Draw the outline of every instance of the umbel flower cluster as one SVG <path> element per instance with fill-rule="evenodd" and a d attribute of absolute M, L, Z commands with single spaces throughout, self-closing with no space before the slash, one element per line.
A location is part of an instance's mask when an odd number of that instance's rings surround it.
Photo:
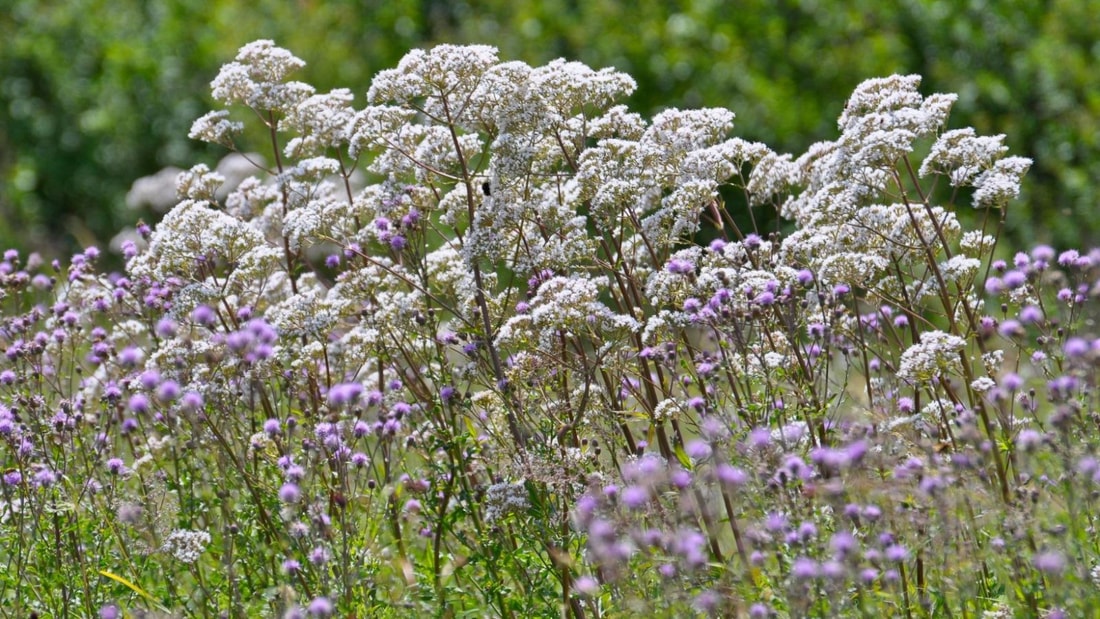
<path fill-rule="evenodd" d="M 8 251 L 0 267 L 4 311 L 0 334 L 0 558 L 0 604 L 25 615 L 340 616 L 634 616 L 640 613 L 733 617 L 1077 615 L 1100 600 L 1094 516 L 1100 460 L 1095 393 L 1100 342 L 1090 330 L 1097 308 L 1100 253 L 997 247 L 998 233 L 1031 161 L 1007 156 L 1003 138 L 947 127 L 954 95 L 921 95 L 916 75 L 869 80 L 857 87 L 839 120 L 839 137 L 793 157 L 732 136 L 733 112 L 668 109 L 649 121 L 619 103 L 636 88 L 629 75 L 559 60 L 540 67 L 502 60 L 487 46 L 418 49 L 373 80 L 362 107 L 349 89 L 322 93 L 295 79 L 306 63 L 268 40 L 247 44 L 212 82 L 213 98 L 226 107 L 196 120 L 190 137 L 225 146 L 254 162 L 256 174 L 227 189 L 222 176 L 200 164 L 179 176 L 177 205 L 123 248 L 125 270 L 105 275 L 90 247 L 64 267 Z"/>

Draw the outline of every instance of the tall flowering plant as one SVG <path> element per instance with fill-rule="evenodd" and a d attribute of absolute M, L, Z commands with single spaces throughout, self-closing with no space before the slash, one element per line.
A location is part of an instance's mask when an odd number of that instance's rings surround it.
<path fill-rule="evenodd" d="M 869 80 L 856 89 L 839 120 L 839 138 L 794 157 L 730 136 L 734 115 L 725 109 L 667 110 L 648 121 L 617 103 L 636 87 L 629 75 L 559 60 L 540 67 L 499 60 L 494 48 L 444 46 L 412 53 L 374 79 L 361 110 L 347 89 L 323 93 L 292 79 L 305 63 L 267 40 L 245 45 L 212 83 L 214 98 L 227 107 L 196 120 L 190 136 L 246 154 L 256 173 L 225 194 L 221 176 L 200 164 L 178 178 L 179 202 L 158 225 L 125 247 L 125 273 L 100 274 L 91 248 L 55 274 L 11 251 L 3 263 L 6 360 L 0 374 L 1 535 L 12 542 L 0 598 L 27 612 L 116 616 L 140 608 L 187 614 L 306 616 L 488 613 L 501 616 L 615 616 L 643 611 L 724 616 L 1046 613 L 1088 608 L 1097 549 L 1090 536 L 1093 479 L 1099 479 L 1091 395 L 1099 346 L 1089 337 L 1097 256 L 1038 247 L 1006 261 L 996 233 L 1031 161 L 1006 155 L 1005 139 L 945 128 L 954 95 L 920 95 L 915 76 Z M 777 230 L 744 229 L 726 201 L 779 217 Z M 972 230 L 955 213 L 960 203 L 980 209 Z"/>

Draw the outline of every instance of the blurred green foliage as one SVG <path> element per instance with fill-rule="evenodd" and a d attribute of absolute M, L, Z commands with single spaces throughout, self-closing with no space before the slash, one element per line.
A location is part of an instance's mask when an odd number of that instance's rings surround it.
<path fill-rule="evenodd" d="M 444 42 L 498 45 L 503 58 L 538 64 L 560 56 L 628 71 L 640 84 L 629 105 L 650 116 L 664 107 L 724 106 L 738 113 L 736 134 L 791 153 L 836 135 L 835 120 L 851 90 L 864 79 L 898 72 L 924 75 L 923 91 L 960 93 L 951 127 L 973 125 L 982 133 L 1005 133 L 1012 152 L 1037 160 L 1009 222 L 1014 241 L 1085 245 L 1100 242 L 1100 217 L 1092 216 L 1100 195 L 1100 75 L 1092 68 L 1100 58 L 1094 0 L 922 0 L 829 2 L 825 0 L 697 0 L 693 2 L 586 0 L 5 0 L 0 25 L 0 244 L 36 248 L 107 242 L 113 233 L 144 214 L 127 211 L 123 198 L 132 181 L 168 165 L 188 167 L 197 161 L 212 163 L 223 153 L 186 139 L 191 121 L 209 109 L 208 83 L 243 43 L 269 37 L 310 63 L 302 77 L 322 90 L 346 85 L 361 96 L 375 71 L 394 65 L 408 49 Z"/>

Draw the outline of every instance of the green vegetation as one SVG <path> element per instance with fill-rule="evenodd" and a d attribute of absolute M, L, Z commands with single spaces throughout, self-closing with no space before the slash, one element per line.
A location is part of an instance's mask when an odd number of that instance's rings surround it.
<path fill-rule="evenodd" d="M 210 106 L 207 85 L 221 63 L 247 41 L 266 37 L 313 58 L 307 78 L 321 89 L 366 82 L 378 70 L 392 65 L 409 49 L 443 42 L 492 44 L 503 54 L 536 65 L 561 56 L 597 67 L 612 66 L 633 76 L 640 85 L 628 104 L 648 117 L 670 103 L 684 107 L 719 106 L 736 111 L 738 134 L 792 153 L 833 135 L 839 103 L 863 79 L 893 73 L 921 73 L 924 90 L 960 93 L 951 126 L 972 126 L 984 134 L 1006 133 L 1012 150 L 1036 159 L 1021 204 L 1008 220 L 1008 234 L 1022 243 L 1089 244 L 1100 238 L 1100 224 L 1088 216 L 1099 197 L 1100 77 L 1091 69 L 1100 55 L 1092 25 L 1094 7 L 1090 1 L 1009 2 L 906 0 L 897 3 L 748 0 L 734 6 L 713 0 L 675 3 L 646 0 L 635 3 L 525 0 L 356 2 L 352 0 L 110 0 L 8 0 L 0 24 L 0 242 L 26 247 L 62 249 L 106 242 L 114 232 L 144 215 L 126 210 L 123 198 L 132 181 L 168 165 L 185 166 L 200 158 L 212 164 L 218 153 L 184 137 L 191 122 Z"/>

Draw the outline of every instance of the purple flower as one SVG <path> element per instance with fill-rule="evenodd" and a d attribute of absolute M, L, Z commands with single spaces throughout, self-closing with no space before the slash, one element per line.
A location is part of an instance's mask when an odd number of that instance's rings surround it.
<path fill-rule="evenodd" d="M 908 550 L 903 546 L 899 544 L 892 544 L 886 548 L 885 553 L 884 553 L 887 560 L 894 562 L 901 562 L 907 560 L 909 555 Z"/>
<path fill-rule="evenodd" d="M 357 383 L 341 383 L 333 386 L 329 391 L 328 396 L 329 404 L 333 406 L 343 406 L 354 402 L 363 394 L 363 388 L 361 384 Z"/>
<path fill-rule="evenodd" d="M 282 567 L 283 571 L 288 574 L 293 574 L 299 571 L 301 567 L 301 565 L 299 561 L 292 559 L 287 559 L 283 562 Z"/>
<path fill-rule="evenodd" d="M 128 403 L 129 409 L 135 413 L 140 414 L 148 412 L 150 407 L 149 399 L 143 394 L 138 393 L 131 396 Z"/>
<path fill-rule="evenodd" d="M 1042 434 L 1033 429 L 1023 429 L 1018 433 L 1016 440 L 1016 446 L 1021 450 L 1028 453 L 1032 452 L 1042 444 L 1043 440 Z"/>
<path fill-rule="evenodd" d="M 1013 270 L 1004 274 L 1002 281 L 1005 287 L 1012 289 L 1016 289 L 1024 285 L 1027 280 L 1026 274 L 1017 270 Z"/>
<path fill-rule="evenodd" d="M 1010 391 L 1015 391 L 1021 388 L 1024 383 L 1023 379 L 1018 375 L 1014 373 L 1007 373 L 1002 378 L 1001 385 Z"/>
<path fill-rule="evenodd" d="M 136 367 L 142 360 L 144 355 L 141 350 L 133 346 L 128 346 L 119 353 L 118 360 L 123 367 L 130 368 Z"/>
<path fill-rule="evenodd" d="M 216 312 L 211 307 L 204 305 L 199 305 L 192 311 L 191 316 L 192 320 L 196 323 L 203 326 L 208 326 L 213 325 L 216 319 Z"/>
<path fill-rule="evenodd" d="M 696 439 L 688 442 L 684 448 L 686 454 L 694 460 L 701 461 L 710 457 L 713 451 L 709 444 L 704 441 Z"/>
<path fill-rule="evenodd" d="M 600 586 L 597 580 L 590 576 L 585 575 L 577 578 L 574 583 L 574 588 L 583 595 L 591 595 L 597 592 Z"/>
<path fill-rule="evenodd" d="M 111 458 L 107 461 L 106 465 L 109 472 L 115 475 L 121 474 L 125 469 L 124 462 L 119 458 Z"/>
<path fill-rule="evenodd" d="M 807 557 L 797 557 L 791 567 L 791 577 L 797 581 L 806 581 L 811 580 L 817 577 L 819 573 L 819 566 L 814 560 Z"/>
<path fill-rule="evenodd" d="M 1025 333 L 1023 326 L 1019 321 L 1009 319 L 1000 324 L 998 331 L 1003 337 L 1009 338 L 1021 336 Z"/>
<path fill-rule="evenodd" d="M 771 512 L 767 516 L 764 522 L 765 529 L 774 533 L 786 530 L 789 526 L 787 517 L 783 514 L 775 512 Z"/>
<path fill-rule="evenodd" d="M 201 395 L 192 391 L 193 392 L 188 392 L 182 397 L 181 406 L 185 411 L 194 412 L 202 409 L 204 403 Z"/>
<path fill-rule="evenodd" d="M 323 546 L 317 546 L 310 551 L 308 559 L 312 564 L 320 566 L 328 563 L 331 558 L 331 554 L 328 549 Z"/>
<path fill-rule="evenodd" d="M 316 597 L 309 603 L 308 608 L 309 614 L 315 617 L 330 617 L 334 611 L 333 605 L 326 597 Z"/>
<path fill-rule="evenodd" d="M 719 481 L 726 486 L 735 487 L 739 487 L 745 485 L 748 480 L 748 474 L 743 470 L 725 463 L 721 463 L 716 468 L 716 475 Z"/>
<path fill-rule="evenodd" d="M 110 603 L 112 604 L 107 604 L 101 607 L 99 611 L 99 615 L 100 619 L 117 619 L 121 617 L 121 613 L 117 605 Z"/>
<path fill-rule="evenodd" d="M 847 569 L 843 563 L 833 559 L 829 559 L 822 563 L 821 568 L 822 575 L 831 580 L 840 581 L 838 580 L 843 580 L 847 573 Z"/>
<path fill-rule="evenodd" d="M 853 534 L 846 530 L 835 532 L 830 541 L 830 546 L 834 553 L 842 559 L 850 555 L 854 552 L 858 544 L 856 539 Z"/>
<path fill-rule="evenodd" d="M 691 262 L 685 259 L 673 258 L 667 263 L 666 268 L 667 271 L 674 274 L 686 274 L 693 273 L 695 269 L 695 265 Z"/>
<path fill-rule="evenodd" d="M 57 474 L 53 471 L 47 468 L 42 468 L 36 472 L 34 476 L 34 482 L 37 487 L 48 487 L 57 482 L 58 478 Z"/>
<path fill-rule="evenodd" d="M 295 503 L 299 501 L 301 497 L 301 490 L 295 483 L 288 482 L 283 484 L 278 493 L 280 501 L 287 503 Z"/>
<path fill-rule="evenodd" d="M 775 303 L 775 295 L 771 292 L 766 291 L 759 294 L 754 300 L 754 302 L 760 305 L 765 306 L 769 306 Z"/>
<path fill-rule="evenodd" d="M 1063 349 L 1064 352 L 1067 357 L 1072 358 L 1080 357 L 1086 355 L 1091 349 L 1091 345 L 1085 340 L 1079 337 L 1070 337 L 1065 343 Z"/>
<path fill-rule="evenodd" d="M 670 474 L 669 480 L 672 486 L 678 489 L 683 489 L 690 485 L 692 478 L 691 473 L 683 469 L 678 468 L 673 471 Z"/>
<path fill-rule="evenodd" d="M 157 400 L 163 403 L 168 403 L 173 401 L 179 397 L 180 393 L 180 389 L 179 384 L 172 380 L 166 380 L 157 388 L 156 395 Z"/>
<path fill-rule="evenodd" d="M 1057 576 L 1062 574 L 1066 567 L 1066 559 L 1060 552 L 1049 550 L 1037 553 L 1033 558 L 1032 563 L 1037 570 L 1045 574 L 1053 576 Z"/>
<path fill-rule="evenodd" d="M 1038 307 L 1033 305 L 1029 305 L 1022 308 L 1019 313 L 1019 320 L 1025 324 L 1033 324 L 1042 320 L 1044 316 L 1042 310 Z"/>
<path fill-rule="evenodd" d="M 637 509 L 644 506 L 649 501 L 649 492 L 644 487 L 636 486 L 628 486 L 622 492 L 620 498 L 624 505 L 631 509 Z"/>
<path fill-rule="evenodd" d="M 278 419 L 270 418 L 264 422 L 263 428 L 265 433 L 269 436 L 273 437 L 279 435 L 281 432 L 281 424 Z"/>

